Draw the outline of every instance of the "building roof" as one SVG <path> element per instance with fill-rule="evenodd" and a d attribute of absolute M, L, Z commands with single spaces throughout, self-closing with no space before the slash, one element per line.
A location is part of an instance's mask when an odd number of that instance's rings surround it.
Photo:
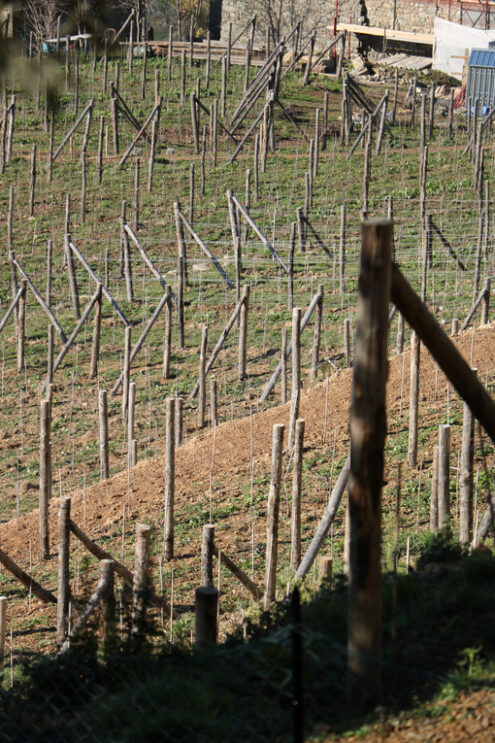
<path fill-rule="evenodd" d="M 495 49 L 472 49 L 470 53 L 469 60 L 469 66 L 484 67 L 495 67 Z"/>

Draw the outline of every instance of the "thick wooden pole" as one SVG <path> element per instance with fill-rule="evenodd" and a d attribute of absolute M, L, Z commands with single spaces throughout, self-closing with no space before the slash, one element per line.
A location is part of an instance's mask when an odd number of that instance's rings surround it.
<path fill-rule="evenodd" d="M 294 443 L 296 420 L 298 419 L 300 391 L 300 343 L 301 321 L 301 308 L 294 308 L 292 314 L 292 335 L 291 339 L 292 353 L 292 385 L 289 432 L 288 446 L 290 452 Z"/>
<path fill-rule="evenodd" d="M 199 385 L 198 408 L 197 426 L 201 429 L 205 426 L 206 403 L 206 375 L 205 371 L 208 331 L 208 326 L 206 323 L 202 329 L 202 333 L 199 360 L 199 372 L 198 377 Z"/>
<path fill-rule="evenodd" d="M 146 614 L 151 601 L 152 592 L 150 570 L 150 562 L 151 536 L 152 528 L 149 524 L 137 523 L 136 528 L 135 556 L 133 580 L 133 603 L 132 626 L 132 634 L 135 641 L 144 639 L 147 619 Z"/>
<path fill-rule="evenodd" d="M 449 492 L 450 482 L 450 424 L 443 424 L 439 426 L 439 449 L 438 472 L 438 523 L 440 529 L 450 523 L 450 496 Z"/>
<path fill-rule="evenodd" d="M 108 417 L 107 394 L 107 390 L 100 390 L 98 400 L 99 422 L 99 450 L 100 472 L 100 480 L 106 480 L 109 476 L 109 454 L 108 431 Z"/>
<path fill-rule="evenodd" d="M 278 527 L 280 492 L 280 486 L 282 463 L 282 445 L 285 426 L 281 424 L 274 424 L 273 429 L 271 472 L 271 477 L 267 511 L 267 532 L 265 578 L 264 610 L 268 610 L 275 600 L 278 544 Z"/>
<path fill-rule="evenodd" d="M 68 629 L 70 592 L 69 573 L 70 541 L 70 513 L 71 501 L 70 497 L 65 497 L 60 500 L 59 523 L 58 568 L 57 614 L 57 644 L 61 645 L 66 637 Z"/>
<path fill-rule="evenodd" d="M 348 688 L 351 696 L 368 697 L 378 688 L 381 639 L 381 495 L 383 479 L 384 448 L 386 428 L 385 397 L 387 369 L 388 304 L 390 297 L 391 264 L 393 235 L 392 222 L 385 220 L 369 220 L 361 224 L 361 256 L 358 288 L 357 323 L 350 422 L 351 443 L 349 484 L 350 552 L 348 605 Z"/>
<path fill-rule="evenodd" d="M 212 560 L 214 552 L 213 549 L 214 542 L 215 526 L 212 524 L 206 524 L 203 526 L 201 550 L 201 581 L 200 585 L 204 587 L 213 587 L 213 565 Z"/>
<path fill-rule="evenodd" d="M 408 462 L 411 467 L 415 467 L 417 463 L 418 414 L 419 375 L 420 361 L 420 349 L 421 345 L 417 335 L 414 331 L 411 336 L 410 373 L 410 394 L 409 417 L 408 450 Z"/>
<path fill-rule="evenodd" d="M 473 467 L 474 445 L 474 418 L 468 404 L 464 402 L 463 416 L 462 439 L 460 465 L 461 469 L 460 478 L 459 521 L 459 541 L 464 544 L 469 544 L 472 537 L 473 513 Z"/>
<path fill-rule="evenodd" d="M 49 537 L 48 514 L 48 505 L 51 495 L 51 443 L 50 430 L 51 406 L 48 400 L 42 400 L 40 406 L 40 479 L 39 502 L 40 547 L 40 554 L 42 559 L 48 559 L 49 555 Z"/>
<path fill-rule="evenodd" d="M 166 401 L 166 430 L 165 453 L 165 481 L 164 514 L 164 534 L 163 545 L 164 559 L 168 561 L 172 559 L 174 555 L 174 491 L 175 469 L 175 433 L 174 428 L 175 398 L 169 397 Z"/>
<path fill-rule="evenodd" d="M 295 573 L 301 561 L 301 480 L 303 453 L 303 444 L 305 424 L 304 419 L 297 419 L 296 423 L 294 449 L 293 464 L 292 502 L 291 521 L 291 539 L 290 568 L 292 573 Z"/>

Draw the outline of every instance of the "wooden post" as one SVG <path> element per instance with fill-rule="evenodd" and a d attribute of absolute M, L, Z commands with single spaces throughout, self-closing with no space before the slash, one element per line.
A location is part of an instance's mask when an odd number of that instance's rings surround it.
<path fill-rule="evenodd" d="M 64 251 L 69 277 L 69 281 L 74 317 L 78 321 L 81 315 L 80 311 L 79 294 L 77 281 L 74 266 L 72 251 L 69 245 L 71 241 L 71 237 L 69 233 L 66 233 L 64 237 Z M 67 199 L 66 204 L 69 205 L 70 201 L 69 193 L 67 195 Z"/>
<path fill-rule="evenodd" d="M 180 107 L 183 108 L 185 104 L 186 75 L 186 54 L 184 48 L 181 52 L 181 69 L 180 92 Z"/>
<path fill-rule="evenodd" d="M 199 136 L 197 114 L 197 110 L 195 93 L 191 91 L 190 95 L 190 99 L 191 119 L 193 135 L 194 148 L 195 154 L 199 154 Z"/>
<path fill-rule="evenodd" d="M 57 615 L 57 643 L 59 646 L 64 642 L 68 631 L 70 591 L 69 559 L 70 555 L 70 519 L 71 497 L 63 497 L 60 502 L 59 521 L 58 567 Z"/>
<path fill-rule="evenodd" d="M 53 374 L 54 352 L 54 329 L 53 325 L 49 324 L 47 328 L 47 375 L 46 377 L 48 385 L 53 382 Z"/>
<path fill-rule="evenodd" d="M 482 306 L 481 323 L 483 325 L 488 324 L 489 318 L 490 291 L 491 285 L 491 280 L 489 276 L 485 280 L 483 294 Z"/>
<path fill-rule="evenodd" d="M 148 169 L 148 176 L 147 189 L 150 194 L 153 188 L 153 183 L 154 163 L 155 159 L 159 128 L 159 120 L 157 115 L 153 120 L 152 127 L 152 134 L 149 158 Z"/>
<path fill-rule="evenodd" d="M 267 532 L 265 578 L 264 611 L 269 610 L 275 599 L 276 584 L 278 538 L 278 527 L 281 473 L 282 463 L 282 452 L 283 436 L 285 428 L 284 424 L 274 424 L 273 429 L 272 448 L 271 477 L 267 511 Z"/>
<path fill-rule="evenodd" d="M 200 585 L 204 587 L 213 587 L 213 550 L 215 527 L 213 524 L 207 524 L 203 526 L 201 550 L 201 580 Z"/>
<path fill-rule="evenodd" d="M 285 404 L 287 401 L 287 344 L 288 330 L 284 327 L 282 330 L 281 357 L 281 404 Z"/>
<path fill-rule="evenodd" d="M 167 81 L 171 81 L 172 74 L 171 73 L 172 64 L 173 42 L 173 25 L 170 25 L 169 28 L 168 42 L 167 67 Z"/>
<path fill-rule="evenodd" d="M 51 415 L 51 406 L 50 402 L 46 400 L 42 400 L 40 406 L 40 474 L 39 507 L 40 543 L 40 553 L 41 559 L 45 560 L 49 558 L 49 530 L 48 519 L 49 501 L 51 497 L 51 484 L 52 480 L 51 463 L 51 437 L 50 433 Z"/>
<path fill-rule="evenodd" d="M 340 234 L 339 251 L 339 268 L 340 288 L 342 298 L 345 290 L 345 260 L 346 238 L 346 208 L 345 203 L 342 203 L 341 208 Z"/>
<path fill-rule="evenodd" d="M 240 312 L 240 325 L 239 336 L 238 359 L 238 377 L 239 381 L 245 380 L 247 375 L 246 370 L 247 341 L 248 319 L 249 300 L 250 290 L 249 285 L 245 285 L 243 289 L 242 302 L 242 306 Z"/>
<path fill-rule="evenodd" d="M 128 466 L 131 467 L 135 465 L 132 454 L 133 450 L 134 430 L 135 412 L 136 382 L 130 382 L 129 387 L 128 412 L 127 417 L 127 440 L 128 444 L 127 448 L 128 452 Z"/>
<path fill-rule="evenodd" d="M 460 462 L 461 471 L 460 476 L 459 521 L 459 541 L 463 544 L 470 544 L 472 537 L 473 515 L 473 467 L 474 445 L 474 417 L 468 404 L 464 402 L 463 411 L 463 417 L 462 440 Z"/>
<path fill-rule="evenodd" d="M 397 330 L 396 343 L 396 354 L 401 355 L 403 351 L 404 345 L 404 318 L 402 314 L 398 312 Z"/>
<path fill-rule="evenodd" d="M 199 373 L 198 378 L 199 384 L 198 407 L 198 412 L 197 425 L 199 429 L 203 428 L 205 424 L 206 402 L 206 376 L 205 372 L 208 330 L 208 326 L 206 323 L 202 329 L 199 362 Z"/>
<path fill-rule="evenodd" d="M 351 364 L 351 344 L 350 340 L 351 336 L 351 318 L 344 318 L 344 356 L 346 365 L 348 368 Z"/>
<path fill-rule="evenodd" d="M 29 199 L 29 215 L 31 218 L 34 217 L 35 198 L 36 178 L 36 144 L 33 144 L 32 149 L 30 167 L 30 176 Z"/>
<path fill-rule="evenodd" d="M 213 377 L 210 381 L 210 421 L 212 428 L 216 428 L 218 424 L 217 415 L 217 383 L 215 378 Z"/>
<path fill-rule="evenodd" d="M 299 566 L 301 559 L 301 479 L 303 455 L 303 444 L 305 424 L 305 420 L 299 418 L 296 422 L 293 465 L 292 500 L 291 523 L 291 539 L 290 568 L 293 574 Z"/>
<path fill-rule="evenodd" d="M 21 280 L 21 292 L 17 306 L 17 371 L 19 372 L 23 371 L 24 367 L 25 333 L 26 311 L 26 287 L 27 285 L 25 280 Z"/>
<path fill-rule="evenodd" d="M 105 116 L 101 114 L 100 118 L 100 122 L 98 138 L 97 163 L 97 171 L 98 183 L 101 184 L 102 183 L 103 169 L 103 148 L 105 125 Z"/>
<path fill-rule="evenodd" d="M 189 221 L 191 225 L 193 225 L 194 219 L 194 206 L 195 184 L 195 166 L 192 161 L 189 166 Z"/>
<path fill-rule="evenodd" d="M 291 224 L 288 263 L 288 308 L 291 313 L 293 309 L 293 295 L 294 273 L 294 256 L 297 224 L 294 220 Z"/>
<path fill-rule="evenodd" d="M 170 561 L 174 556 L 174 490 L 175 468 L 175 437 L 174 424 L 175 398 L 169 397 L 166 401 L 166 430 L 165 453 L 165 487 L 164 510 L 164 528 L 163 551 L 165 560 Z"/>
<path fill-rule="evenodd" d="M 361 223 L 361 253 L 357 315 L 356 350 L 354 364 L 350 425 L 351 443 L 349 486 L 350 552 L 348 606 L 348 689 L 352 696 L 356 691 L 362 699 L 378 689 L 381 639 L 381 493 L 383 481 L 384 442 L 386 429 L 385 398 L 387 361 L 388 306 L 390 295 L 393 226 L 388 220 L 372 220 Z"/>
<path fill-rule="evenodd" d="M 7 596 L 0 596 L 0 674 L 2 673 L 4 668 L 5 650 L 6 620 L 6 616 Z"/>
<path fill-rule="evenodd" d="M 183 429 L 183 399 L 180 397 L 176 397 L 175 400 L 175 447 L 178 448 L 182 445 Z"/>
<path fill-rule="evenodd" d="M 109 455 L 108 432 L 108 416 L 107 395 L 107 391 L 103 389 L 99 391 L 98 400 L 99 424 L 99 451 L 100 473 L 100 481 L 106 480 L 109 476 Z"/>
<path fill-rule="evenodd" d="M 314 136 L 313 157 L 313 166 L 312 177 L 315 179 L 318 173 L 319 159 L 319 152 L 320 130 L 320 110 L 318 107 L 315 112 L 315 132 Z"/>
<path fill-rule="evenodd" d="M 150 571 L 150 553 L 151 547 L 150 543 L 152 528 L 149 524 L 137 523 L 136 528 L 135 557 L 133 579 L 133 597 L 132 634 L 134 641 L 142 641 L 145 637 L 147 626 L 147 609 L 150 603 L 152 591 Z"/>
<path fill-rule="evenodd" d="M 438 516 L 438 475 L 439 453 L 439 449 L 436 444 L 433 448 L 432 477 L 430 499 L 430 531 L 436 531 L 439 525 Z"/>
<path fill-rule="evenodd" d="M 323 299 L 324 289 L 323 285 L 319 285 L 319 290 L 318 290 L 320 297 L 315 309 L 315 316 L 314 335 L 312 353 L 311 380 L 312 384 L 316 382 L 317 378 L 319 362 L 319 354 L 321 335 L 321 331 L 323 307 Z"/>
<path fill-rule="evenodd" d="M 98 284 L 98 298 L 95 304 L 94 322 L 91 354 L 90 371 L 90 377 L 93 379 L 98 376 L 98 368 L 100 347 L 101 325 L 102 299 L 102 285 Z"/>
<path fill-rule="evenodd" d="M 195 647 L 200 652 L 206 651 L 216 644 L 217 636 L 218 606 L 218 590 L 213 587 L 202 586 L 196 589 L 195 594 Z"/>
<path fill-rule="evenodd" d="M 169 379 L 170 375 L 170 358 L 171 352 L 172 330 L 172 300 L 169 294 L 165 307 L 165 322 L 164 335 L 163 358 L 163 373 L 162 375 L 165 380 Z"/>
<path fill-rule="evenodd" d="M 420 342 L 416 333 L 412 331 L 411 338 L 410 367 L 410 394 L 409 417 L 408 452 L 408 462 L 411 467 L 415 467 L 417 463 L 418 416 L 419 373 L 420 363 Z"/>
<path fill-rule="evenodd" d="M 131 326 L 125 326 L 125 338 L 124 349 L 123 368 L 122 391 L 122 414 L 123 422 L 126 423 L 127 419 L 128 404 L 130 377 L 130 366 L 131 344 Z"/>
<path fill-rule="evenodd" d="M 205 87 L 208 91 L 210 83 L 211 59 L 211 33 L 208 29 L 206 41 L 207 43 L 207 53 L 205 69 Z M 222 62 L 223 65 L 223 59 Z"/>
<path fill-rule="evenodd" d="M 300 338 L 301 316 L 301 308 L 294 308 L 292 314 L 292 333 L 291 337 L 292 351 L 292 380 L 291 403 L 288 448 L 290 452 L 294 444 L 295 430 L 296 421 L 298 417 L 299 409 L 300 385 Z"/>
<path fill-rule="evenodd" d="M 444 527 L 450 523 L 450 496 L 449 492 L 450 480 L 450 424 L 443 424 L 439 426 L 439 456 L 438 479 L 438 524 L 440 528 Z"/>
<path fill-rule="evenodd" d="M 102 639 L 102 647 L 104 651 L 111 648 L 114 631 L 115 609 L 114 584 L 114 560 L 110 559 L 104 559 L 100 561 L 100 602 L 101 607 L 100 622 L 100 632 Z"/>

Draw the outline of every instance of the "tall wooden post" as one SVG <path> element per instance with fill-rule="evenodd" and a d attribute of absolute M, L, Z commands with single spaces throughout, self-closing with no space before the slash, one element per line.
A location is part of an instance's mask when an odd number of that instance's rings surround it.
<path fill-rule="evenodd" d="M 349 488 L 350 552 L 348 606 L 348 688 L 350 695 L 368 696 L 378 687 L 381 640 L 381 495 L 383 480 L 384 448 L 386 428 L 385 397 L 387 370 L 388 307 L 390 295 L 393 233 L 392 223 L 386 220 L 368 220 L 361 224 L 361 256 L 358 288 L 357 323 L 350 422 L 351 443 Z"/>
<path fill-rule="evenodd" d="M 136 529 L 135 558 L 133 580 L 133 600 L 132 633 L 134 640 L 140 640 L 144 639 L 146 628 L 146 612 L 150 600 L 151 588 L 150 565 L 150 541 L 152 528 L 149 524 L 137 523 Z"/>
<path fill-rule="evenodd" d="M 292 347 L 292 385 L 289 432 L 288 443 L 289 451 L 292 450 L 295 434 L 295 427 L 299 412 L 300 386 L 300 338 L 301 316 L 301 308 L 294 308 L 292 314 L 292 335 L 291 339 Z"/>
<path fill-rule="evenodd" d="M 292 510 L 291 511 L 291 539 L 290 568 L 293 574 L 299 566 L 301 559 L 301 480 L 303 453 L 303 444 L 305 424 L 305 419 L 299 418 L 296 423 L 293 464 Z"/>
<path fill-rule="evenodd" d="M 42 400 L 40 406 L 40 479 L 39 502 L 40 544 L 40 554 L 42 559 L 48 559 L 49 555 L 49 537 L 48 514 L 48 505 L 51 495 L 51 451 L 50 430 L 51 406 L 49 400 Z"/>
<path fill-rule="evenodd" d="M 62 644 L 66 637 L 68 628 L 70 592 L 69 575 L 70 535 L 70 515 L 71 497 L 65 497 L 60 500 L 59 523 L 58 568 L 57 614 L 57 641 L 58 645 Z"/>
<path fill-rule="evenodd" d="M 449 524 L 450 520 L 450 497 L 449 493 L 450 483 L 450 424 L 443 424 L 439 426 L 439 449 L 438 472 L 438 521 L 439 529 Z"/>
<path fill-rule="evenodd" d="M 473 466 L 474 444 L 474 418 L 471 410 L 468 404 L 464 402 L 461 454 L 460 464 L 461 470 L 460 476 L 459 521 L 459 541 L 464 544 L 469 544 L 472 537 L 473 505 Z"/>
<path fill-rule="evenodd" d="M 108 434 L 108 417 L 107 394 L 106 390 L 100 390 L 99 393 L 98 403 L 99 417 L 99 441 L 100 463 L 100 480 L 106 480 L 109 476 L 109 457 Z"/>
<path fill-rule="evenodd" d="M 271 477 L 267 511 L 267 533 L 265 579 L 264 610 L 268 610 L 275 599 L 278 543 L 278 527 L 280 492 L 280 486 L 282 463 L 282 445 L 285 426 L 281 424 L 274 424 L 273 429 Z"/>
<path fill-rule="evenodd" d="M 172 559 L 174 555 L 174 490 L 175 468 L 175 435 L 174 426 L 175 400 L 172 396 L 166 399 L 166 430 L 165 453 L 165 487 L 164 510 L 164 536 L 163 545 L 164 559 L 168 561 Z"/>

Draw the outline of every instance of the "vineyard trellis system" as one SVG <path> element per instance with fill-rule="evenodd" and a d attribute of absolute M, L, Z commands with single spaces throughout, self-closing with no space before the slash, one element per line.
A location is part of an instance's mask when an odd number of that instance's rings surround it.
<path fill-rule="evenodd" d="M 313 383 L 337 376 L 351 361 L 351 341 L 356 329 L 361 218 L 388 213 L 395 223 L 393 249 L 392 298 L 397 309 L 389 327 L 388 354 L 406 357 L 404 317 L 425 345 L 428 339 L 421 308 L 425 302 L 440 325 L 473 329 L 477 311 L 487 324 L 495 253 L 494 218 L 489 192 L 494 179 L 492 113 L 483 119 L 477 110 L 441 120 L 433 90 L 420 96 L 419 116 L 404 107 L 395 87 L 393 122 L 387 121 L 391 92 L 376 85 L 366 91 L 346 74 L 311 86 L 311 63 L 303 72 L 284 69 L 282 42 L 254 70 L 211 59 L 185 64 L 185 54 L 125 64 L 118 54 L 98 61 L 65 59 L 66 87 L 52 113 L 41 76 L 29 96 L 16 79 L 3 80 L 0 137 L 0 207 L 5 215 L 0 230 L 3 247 L 0 290 L 2 453 L 0 513 L 3 521 L 26 518 L 39 505 L 40 537 L 30 533 L 31 561 L 29 574 L 14 561 L 14 567 L 35 596 L 53 554 L 56 488 L 66 511 L 60 522 L 58 644 L 65 648 L 70 596 L 94 579 L 94 568 L 81 566 L 81 551 L 68 548 L 70 530 L 104 564 L 101 579 L 82 616 L 87 618 L 108 594 L 112 570 L 134 585 L 135 627 L 144 609 L 140 602 L 152 549 L 158 550 L 161 593 L 150 604 L 170 617 L 170 637 L 174 637 L 174 600 L 164 601 L 165 585 L 187 584 L 197 568 L 176 559 L 175 548 L 189 522 L 197 528 L 211 524 L 203 540 L 202 588 L 199 645 L 209 643 L 219 595 L 213 585 L 212 556 L 268 608 L 285 580 L 305 577 L 325 541 L 347 481 L 347 436 L 329 445 L 333 402 L 326 400 L 321 437 L 332 475 L 305 472 L 300 399 Z M 231 514 L 216 500 L 223 485 L 214 470 L 218 424 L 247 414 L 251 421 L 279 402 L 278 378 L 285 403 L 291 366 L 290 420 L 275 427 L 269 497 L 266 462 L 251 455 L 242 485 L 249 535 L 236 554 L 221 551 L 212 526 Z M 126 470 L 128 483 L 118 502 L 122 514 L 111 523 L 112 550 L 105 550 L 68 516 L 70 491 L 85 505 L 88 486 Z M 174 491 L 174 458 L 196 429 L 212 429 L 209 490 L 196 510 Z M 154 532 L 141 528 L 134 572 L 124 566 L 132 539 L 133 476 L 147 458 L 166 454 L 164 486 L 152 519 Z M 459 521 L 464 543 L 487 535 L 490 518 L 473 513 L 473 428 L 467 408 L 460 459 L 462 467 Z M 452 438 L 443 426 L 432 498 L 433 529 L 452 516 Z M 430 461 L 424 474 L 417 397 L 424 351 L 412 336 L 411 380 L 409 465 L 421 462 L 420 477 L 430 478 Z M 277 528 L 289 470 L 294 474 L 291 555 L 277 584 Z M 300 490 L 316 486 L 321 522 L 313 541 L 306 522 L 301 547 Z M 344 522 L 340 520 L 331 539 L 332 554 L 344 545 Z M 206 375 L 214 373 L 210 421 L 206 413 Z M 429 518 L 429 506 L 422 501 L 419 479 L 416 520 Z M 267 534 L 262 538 L 256 512 L 266 502 Z M 420 294 L 406 308 L 403 278 Z M 472 387 L 491 386 L 491 369 Z M 108 565 L 120 538 L 121 560 Z M 0 561 L 12 571 L 12 558 L 2 550 Z M 447 423 L 456 404 L 448 392 Z"/>

